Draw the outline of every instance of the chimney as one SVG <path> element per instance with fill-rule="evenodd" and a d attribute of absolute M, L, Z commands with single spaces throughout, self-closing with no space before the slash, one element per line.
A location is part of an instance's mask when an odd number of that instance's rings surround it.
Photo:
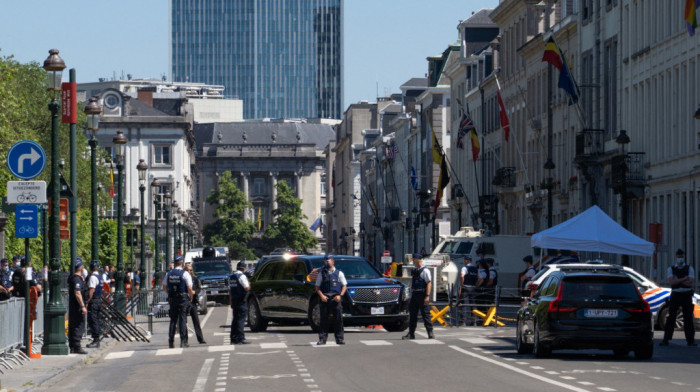
<path fill-rule="evenodd" d="M 150 106 L 153 107 L 153 91 L 141 90 L 139 90 L 138 93 L 137 99 L 141 102 Z"/>

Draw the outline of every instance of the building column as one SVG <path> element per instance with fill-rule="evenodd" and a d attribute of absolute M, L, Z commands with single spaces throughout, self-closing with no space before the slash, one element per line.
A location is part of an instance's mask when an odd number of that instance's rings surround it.
<path fill-rule="evenodd" d="M 272 185 L 272 209 L 275 210 L 278 208 L 277 200 L 277 187 L 276 189 L 278 179 L 277 178 L 279 174 L 278 172 L 270 172 L 271 179 Z"/>
<path fill-rule="evenodd" d="M 302 179 L 304 173 L 302 169 L 297 172 L 295 172 L 296 181 L 297 197 L 303 200 L 303 196 Z"/>
<path fill-rule="evenodd" d="M 249 181 L 250 173 L 246 171 L 241 173 L 242 175 L 242 189 L 245 196 L 246 203 L 247 202 L 249 202 Z M 246 220 L 251 220 L 252 218 L 250 207 L 246 207 L 244 212 L 244 216 Z"/>

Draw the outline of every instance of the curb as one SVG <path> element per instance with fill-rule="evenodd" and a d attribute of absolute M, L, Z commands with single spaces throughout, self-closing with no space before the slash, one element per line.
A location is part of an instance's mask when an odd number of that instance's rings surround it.
<path fill-rule="evenodd" d="M 41 386 L 45 383 L 55 378 L 68 370 L 80 370 L 101 357 L 104 352 L 116 345 L 116 339 L 112 339 L 104 344 L 98 349 L 83 357 L 76 357 L 76 361 L 53 372 L 35 381 L 34 384 L 22 389 L 16 390 L 19 392 L 24 392 L 31 391 Z"/>

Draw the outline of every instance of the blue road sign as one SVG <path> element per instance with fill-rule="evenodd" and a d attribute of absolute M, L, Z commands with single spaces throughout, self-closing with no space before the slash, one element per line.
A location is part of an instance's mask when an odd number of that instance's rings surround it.
<path fill-rule="evenodd" d="M 39 233 L 39 228 L 38 205 L 34 204 L 19 204 L 15 206 L 15 238 L 36 238 Z"/>
<path fill-rule="evenodd" d="M 44 149 L 36 142 L 29 140 L 23 140 L 14 144 L 10 149 L 7 155 L 7 164 L 10 171 L 13 175 L 21 179 L 29 180 L 41 174 L 45 167 L 47 159 Z"/>

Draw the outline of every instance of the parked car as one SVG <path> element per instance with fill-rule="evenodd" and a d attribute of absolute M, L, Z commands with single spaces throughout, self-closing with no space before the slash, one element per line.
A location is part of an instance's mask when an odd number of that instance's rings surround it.
<path fill-rule="evenodd" d="M 641 296 L 635 285 L 634 281 L 619 268 L 592 269 L 588 268 L 567 268 L 551 273 L 524 306 L 518 311 L 516 334 L 516 347 L 519 354 L 533 353 L 538 357 L 548 357 L 554 349 L 612 349 L 616 356 L 623 357 L 633 350 L 637 359 L 650 359 L 653 355 L 653 330 L 649 304 Z"/>
<path fill-rule="evenodd" d="M 318 331 L 320 324 L 320 299 L 315 293 L 315 277 L 325 258 L 318 255 L 293 255 L 291 256 L 273 256 L 257 267 L 250 281 L 251 286 L 249 302 L 248 320 L 251 331 L 265 331 L 270 321 L 285 324 L 304 322 L 309 324 L 314 331 Z M 406 285 L 395 279 L 385 278 L 364 258 L 352 256 L 336 256 L 335 266 L 344 273 L 348 283 L 347 291 L 342 300 L 344 325 L 375 325 L 380 324 L 389 331 L 404 331 L 408 326 L 408 291 Z"/>
<path fill-rule="evenodd" d="M 209 257 L 195 258 L 192 265 L 195 275 L 200 279 L 202 286 L 202 291 L 206 292 L 207 298 L 223 304 L 229 304 L 229 277 L 231 273 L 231 264 L 227 256 L 220 257 Z"/>
<path fill-rule="evenodd" d="M 605 268 L 619 268 L 634 281 L 643 298 L 649 303 L 655 328 L 663 330 L 668 316 L 668 302 L 670 298 L 671 289 L 666 287 L 661 287 L 632 268 L 606 264 L 596 260 L 593 260 L 586 263 L 570 264 L 566 263 L 562 264 L 550 264 L 544 265 L 532 279 L 526 284 L 526 290 L 533 294 L 541 284 L 550 274 L 563 268 L 594 268 L 598 269 Z M 694 294 L 693 298 L 694 310 L 694 318 L 693 322 L 696 330 L 700 330 L 700 295 Z M 680 310 L 677 315 L 676 326 L 677 329 L 682 329 L 684 324 L 683 315 Z"/>
<path fill-rule="evenodd" d="M 198 295 L 199 307 L 199 314 L 204 315 L 208 312 L 207 301 L 208 301 L 207 294 L 205 289 L 201 289 Z"/>

